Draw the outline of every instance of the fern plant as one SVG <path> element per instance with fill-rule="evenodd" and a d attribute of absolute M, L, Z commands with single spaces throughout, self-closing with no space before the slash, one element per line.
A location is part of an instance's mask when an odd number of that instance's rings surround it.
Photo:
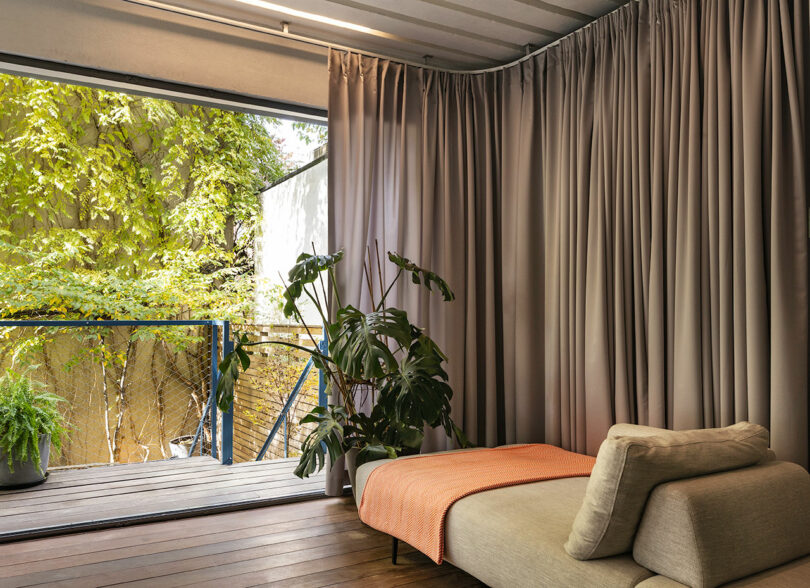
<path fill-rule="evenodd" d="M 32 380 L 23 374 L 18 374 L 9 370 L 0 379 L 0 452 L 5 454 L 9 469 L 13 474 L 15 461 L 19 462 L 32 461 L 43 475 L 39 445 L 40 436 L 49 435 L 56 454 L 60 451 L 63 437 L 66 433 L 63 417 L 57 407 L 64 399 L 46 390 L 43 384 Z"/>

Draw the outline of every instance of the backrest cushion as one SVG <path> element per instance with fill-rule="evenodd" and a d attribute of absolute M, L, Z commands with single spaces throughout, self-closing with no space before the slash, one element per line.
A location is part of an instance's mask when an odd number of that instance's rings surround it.
<path fill-rule="evenodd" d="M 786 462 L 770 461 L 756 466 L 662 484 L 652 491 L 634 542 L 633 553 L 635 560 L 648 569 L 694 588 L 710 588 L 769 569 L 810 553 L 810 474 L 798 465 Z"/>
<path fill-rule="evenodd" d="M 583 503 L 576 517 L 565 548 L 572 557 L 582 560 L 611 556 L 629 551 L 647 499 L 654 486 L 665 482 L 744 467 L 758 463 L 766 457 L 769 438 L 767 430 L 762 426 L 747 422 L 741 422 L 726 428 L 683 431 L 643 430 L 641 435 L 626 435 L 627 425 L 615 425 L 600 448 Z"/>

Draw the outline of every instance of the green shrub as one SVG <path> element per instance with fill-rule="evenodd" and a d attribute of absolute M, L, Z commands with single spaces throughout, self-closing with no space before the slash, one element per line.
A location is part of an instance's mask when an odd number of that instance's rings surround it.
<path fill-rule="evenodd" d="M 13 473 L 13 461 L 34 461 L 42 474 L 40 462 L 39 439 L 40 435 L 50 435 L 55 452 L 60 452 L 62 439 L 66 433 L 63 417 L 58 410 L 58 404 L 65 399 L 46 391 L 43 384 L 33 381 L 24 375 L 8 371 L 0 379 L 0 451 L 5 452 L 11 472 Z"/>

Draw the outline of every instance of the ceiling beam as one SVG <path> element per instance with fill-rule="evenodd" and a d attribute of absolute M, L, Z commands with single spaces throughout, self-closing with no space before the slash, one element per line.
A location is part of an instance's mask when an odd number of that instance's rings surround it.
<path fill-rule="evenodd" d="M 522 45 L 475 33 L 467 30 L 422 19 L 405 14 L 350 0 L 325 0 L 328 2 L 368 13 L 377 15 L 435 30 L 440 31 L 467 38 L 480 42 L 503 47 L 515 51 L 521 51 Z"/>
<path fill-rule="evenodd" d="M 596 18 L 596 17 L 580 12 L 541 0 L 516 0 L 516 1 L 526 5 L 562 16 L 568 17 L 586 23 L 590 22 Z"/>
<path fill-rule="evenodd" d="M 494 22 L 510 27 L 523 30 L 554 39 L 558 38 L 561 33 L 556 31 L 536 26 L 529 23 L 517 21 L 471 7 L 446 0 L 418 0 L 424 3 L 454 11 L 464 13 L 487 21 Z"/>

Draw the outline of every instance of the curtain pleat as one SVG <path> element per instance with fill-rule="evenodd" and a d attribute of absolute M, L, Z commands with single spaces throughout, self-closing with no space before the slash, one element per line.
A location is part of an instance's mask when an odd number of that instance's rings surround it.
<path fill-rule="evenodd" d="M 770 427 L 773 447 L 780 457 L 808 465 L 807 329 L 807 15 L 800 0 L 651 0 L 631 3 L 512 68 L 485 74 L 449 74 L 343 52 L 330 52 L 330 246 L 347 250 L 338 279 L 343 298 L 367 306 L 368 288 L 361 267 L 369 252 L 376 273 L 376 251 L 396 250 L 444 275 L 458 295 L 448 304 L 403 283 L 391 301 L 404 307 L 437 339 L 449 357 L 454 414 L 472 440 L 481 445 L 543 441 L 593 455 L 613 422 L 632 422 L 679 429 L 724 426 L 745 418 Z M 428 438 L 430 448 L 443 448 L 447 441 L 438 431 Z"/>

